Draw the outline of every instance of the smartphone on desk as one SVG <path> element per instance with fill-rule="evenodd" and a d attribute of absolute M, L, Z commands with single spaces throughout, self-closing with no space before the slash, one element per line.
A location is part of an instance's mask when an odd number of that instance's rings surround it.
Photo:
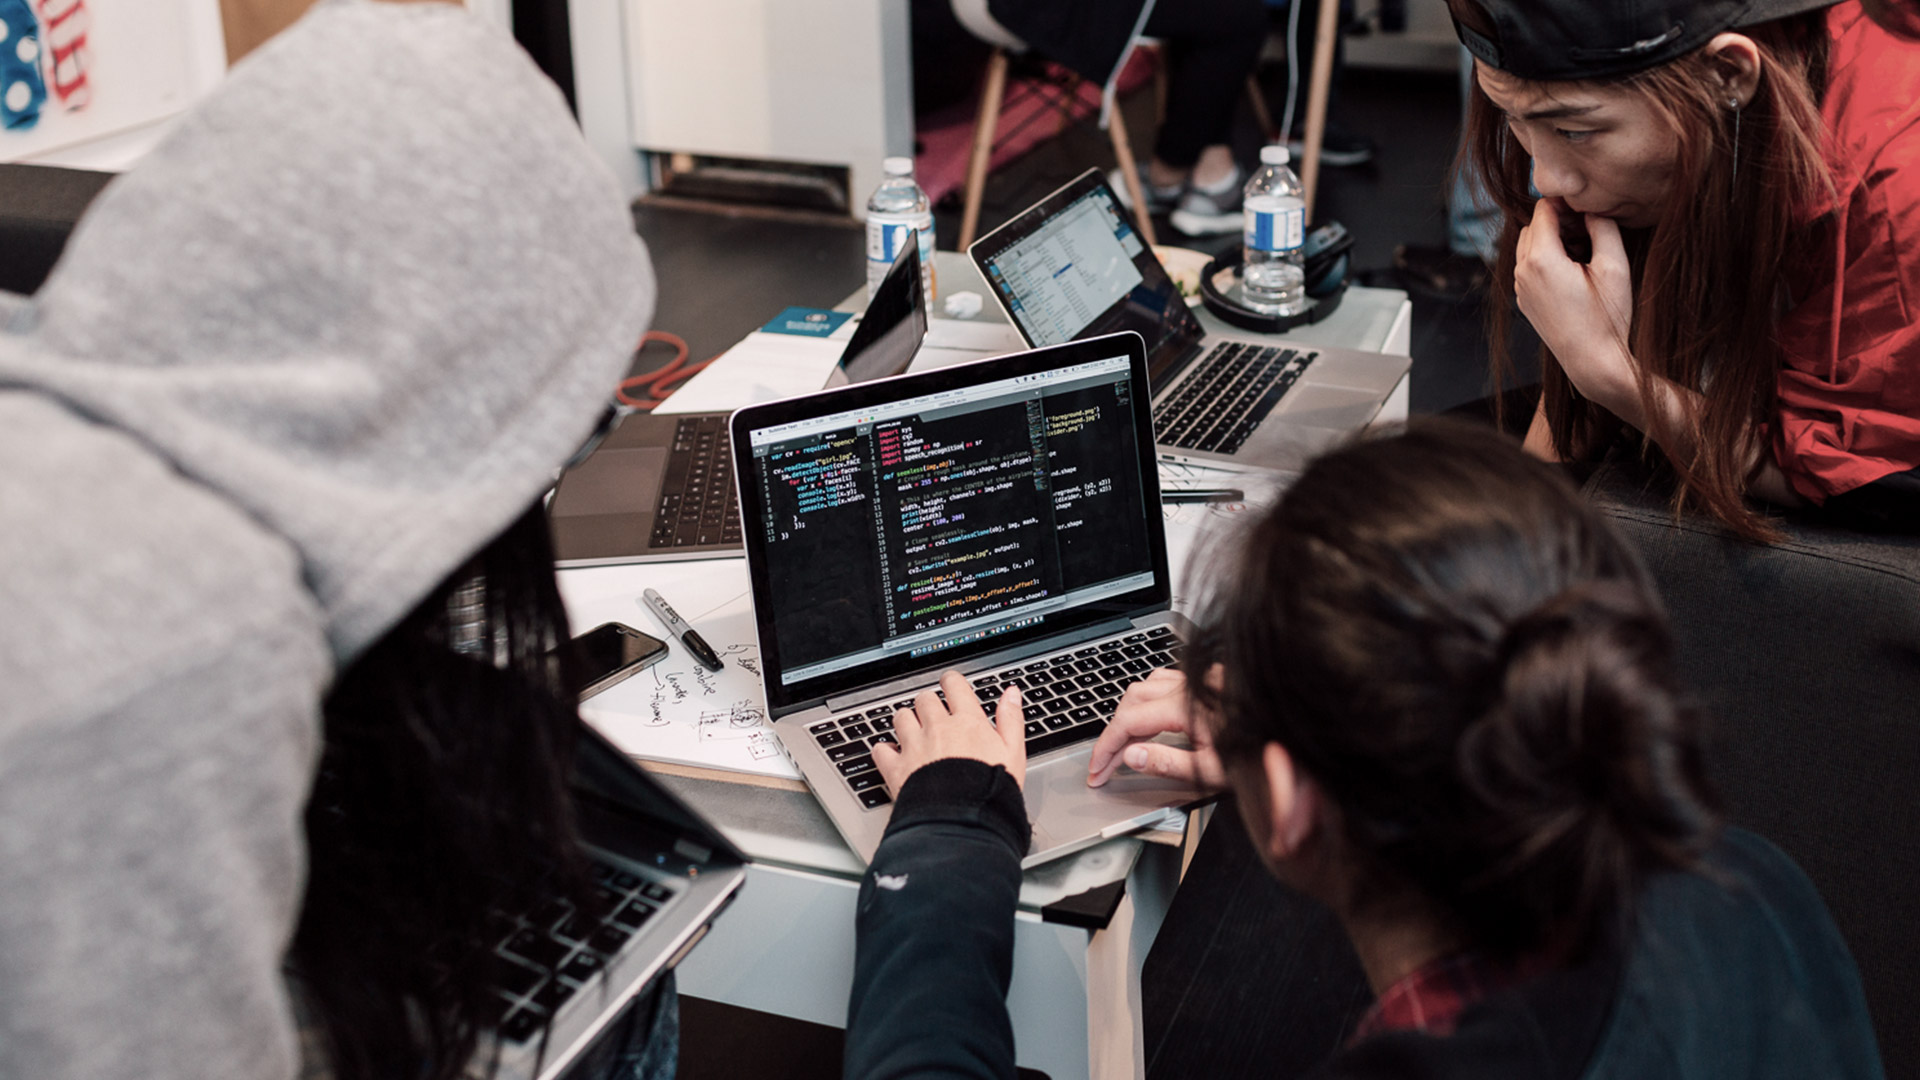
<path fill-rule="evenodd" d="M 607 622 L 574 638 L 572 643 L 579 666 L 575 681 L 578 699 L 583 701 L 613 686 L 663 659 L 667 652 L 667 642 L 619 622 Z"/>

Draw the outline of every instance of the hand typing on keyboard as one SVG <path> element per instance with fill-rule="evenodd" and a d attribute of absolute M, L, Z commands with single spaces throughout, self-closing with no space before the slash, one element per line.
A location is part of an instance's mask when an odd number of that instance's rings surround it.
<path fill-rule="evenodd" d="M 946 758 L 967 758 L 1004 766 L 1017 784 L 1024 785 L 1026 747 L 1019 688 L 1010 686 L 1000 695 L 994 723 L 989 723 L 983 706 L 965 676 L 951 669 L 942 676 L 940 692 L 930 689 L 916 696 L 913 708 L 896 711 L 893 730 L 899 744 L 881 743 L 872 746 L 873 763 L 895 795 L 913 772 L 927 763 Z"/>
<path fill-rule="evenodd" d="M 1210 725 L 1190 698 L 1185 674 L 1162 667 L 1125 690 L 1113 719 L 1097 739 L 1089 764 L 1088 784 L 1095 787 L 1105 785 L 1122 763 L 1138 772 L 1189 781 L 1211 791 L 1226 790 L 1227 784 L 1223 766 L 1212 745 Z M 1182 749 L 1149 740 L 1167 731 L 1186 735 L 1192 749 Z M 1210 683 L 1217 688 L 1224 674 L 1218 665 L 1209 674 Z"/>

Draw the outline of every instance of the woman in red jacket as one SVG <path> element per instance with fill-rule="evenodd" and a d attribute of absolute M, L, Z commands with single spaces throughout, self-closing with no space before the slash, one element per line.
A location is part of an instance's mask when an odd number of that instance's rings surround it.
<path fill-rule="evenodd" d="M 1544 341 L 1543 392 L 1526 443 L 1537 454 L 1562 461 L 1597 456 L 1629 427 L 1653 442 L 1678 475 L 1679 496 L 1750 537 L 1769 532 L 1746 495 L 1789 506 L 1812 504 L 1920 466 L 1920 114 L 1920 51 L 1870 22 L 1855 2 L 1829 7 L 1825 0 L 1754 0 L 1734 6 L 1672 0 L 1628 13 L 1611 4 L 1449 0 L 1457 31 L 1478 60 L 1467 161 L 1508 216 L 1494 282 L 1501 301 L 1511 295 Z M 1507 303 L 1494 303 L 1495 371 L 1504 374 Z"/>

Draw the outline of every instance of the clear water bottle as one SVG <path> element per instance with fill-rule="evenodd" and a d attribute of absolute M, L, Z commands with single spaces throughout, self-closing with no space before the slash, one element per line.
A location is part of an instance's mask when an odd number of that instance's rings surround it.
<path fill-rule="evenodd" d="M 1304 287 L 1305 207 L 1301 182 L 1288 165 L 1289 153 L 1284 145 L 1269 145 L 1261 150 L 1262 167 L 1248 181 L 1244 190 L 1244 235 L 1242 293 L 1249 308 L 1269 314 L 1290 315 L 1304 311 L 1310 306 Z"/>
<path fill-rule="evenodd" d="M 882 162 L 886 177 L 867 202 L 867 277 L 869 301 L 907 242 L 917 238 L 922 269 L 925 303 L 930 313 L 935 289 L 933 260 L 934 252 L 934 222 L 928 198 L 913 178 L 914 163 L 911 157 L 889 157 Z"/>

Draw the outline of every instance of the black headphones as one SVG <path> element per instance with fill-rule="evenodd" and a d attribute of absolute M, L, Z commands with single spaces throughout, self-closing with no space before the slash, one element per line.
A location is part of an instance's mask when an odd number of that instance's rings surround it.
<path fill-rule="evenodd" d="M 1236 247 L 1216 257 L 1207 264 L 1200 276 L 1201 297 L 1208 310 L 1224 321 L 1239 328 L 1262 333 L 1279 333 L 1297 326 L 1317 323 L 1336 311 L 1346 290 L 1353 236 L 1335 220 L 1311 230 L 1305 241 L 1304 275 L 1307 295 L 1314 303 L 1304 311 L 1290 315 L 1276 315 L 1253 310 L 1232 299 L 1216 285 L 1216 277 L 1225 272 L 1237 274 L 1242 260 L 1242 250 Z"/>

